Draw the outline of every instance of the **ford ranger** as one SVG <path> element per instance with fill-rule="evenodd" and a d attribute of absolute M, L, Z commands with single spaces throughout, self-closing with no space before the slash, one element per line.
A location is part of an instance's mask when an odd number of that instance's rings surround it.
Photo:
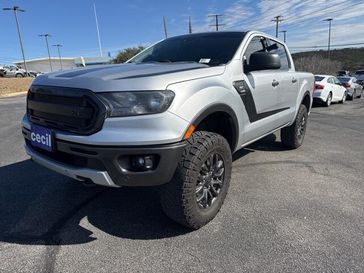
<path fill-rule="evenodd" d="M 260 32 L 249 31 L 245 32 L 229 32 L 201 33 L 172 37 L 159 42 L 144 50 L 124 64 L 93 67 L 52 73 L 39 76 L 33 81 L 27 96 L 27 111 L 22 122 L 26 153 L 36 162 L 52 170 L 80 181 L 87 181 L 104 186 L 119 187 L 158 186 L 163 210 L 173 220 L 192 229 L 198 229 L 213 219 L 220 209 L 228 192 L 232 169 L 232 153 L 267 135 L 280 130 L 282 143 L 291 149 L 298 148 L 303 143 L 309 113 L 311 108 L 314 76 L 308 73 L 295 72 L 294 63 L 286 45 L 275 38 Z"/>

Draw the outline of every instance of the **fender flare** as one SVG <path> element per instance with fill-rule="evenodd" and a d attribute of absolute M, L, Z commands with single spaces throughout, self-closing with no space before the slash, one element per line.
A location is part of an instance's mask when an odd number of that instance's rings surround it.
<path fill-rule="evenodd" d="M 225 104 L 221 103 L 217 103 L 217 104 L 210 105 L 194 117 L 191 123 L 192 124 L 197 128 L 200 123 L 207 117 L 212 114 L 220 112 L 224 113 L 228 115 L 230 120 L 230 124 L 232 125 L 232 153 L 236 148 L 238 143 L 239 137 L 239 124 L 238 119 L 233 109 L 229 106 Z"/>

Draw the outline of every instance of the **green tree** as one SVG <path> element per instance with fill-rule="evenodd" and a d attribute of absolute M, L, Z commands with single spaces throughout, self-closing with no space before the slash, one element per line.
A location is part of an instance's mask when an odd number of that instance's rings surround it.
<path fill-rule="evenodd" d="M 117 58 L 113 59 L 113 63 L 123 63 L 125 62 L 140 52 L 146 48 L 143 46 L 137 46 L 139 47 L 134 47 L 126 48 L 119 52 L 116 57 Z"/>

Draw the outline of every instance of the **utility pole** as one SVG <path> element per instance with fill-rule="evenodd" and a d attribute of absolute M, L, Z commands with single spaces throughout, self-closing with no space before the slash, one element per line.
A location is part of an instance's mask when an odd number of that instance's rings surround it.
<path fill-rule="evenodd" d="M 52 46 L 57 47 L 59 59 L 60 64 L 61 68 L 61 72 L 63 69 L 62 62 L 60 50 L 60 47 L 62 47 L 62 44 L 56 44 Z"/>
<path fill-rule="evenodd" d="M 13 11 L 14 13 L 15 18 L 16 22 L 17 29 L 18 35 L 19 40 L 22 54 L 23 60 L 23 62 L 24 68 L 26 72 L 26 76 L 29 76 L 28 71 L 26 63 L 24 49 L 19 24 L 17 13 L 18 12 L 24 12 L 26 11 L 17 6 L 14 6 L 10 8 L 3 8 L 4 11 Z"/>
<path fill-rule="evenodd" d="M 284 43 L 286 43 L 286 35 L 287 31 L 285 30 L 281 31 L 280 32 L 284 34 Z"/>
<path fill-rule="evenodd" d="M 51 37 L 51 35 L 47 33 L 38 35 L 40 37 L 45 37 L 46 44 L 48 53 L 48 57 L 51 71 L 52 73 L 53 69 L 51 60 L 49 46 L 48 41 L 48 37 Z"/>
<path fill-rule="evenodd" d="M 279 27 L 279 23 L 283 21 L 284 19 L 283 20 L 281 15 L 277 15 L 279 16 L 275 16 L 273 20 L 271 21 L 276 22 L 276 38 L 278 38 Z"/>
<path fill-rule="evenodd" d="M 329 29 L 328 44 L 328 59 L 330 59 L 331 47 L 330 49 L 331 45 L 331 29 L 332 21 L 335 19 L 331 18 L 328 18 L 322 21 L 330 22 L 329 23 Z"/>
<path fill-rule="evenodd" d="M 168 38 L 167 29 L 165 17 L 163 15 L 163 24 L 164 28 L 165 38 Z"/>
<path fill-rule="evenodd" d="M 192 32 L 192 25 L 191 18 L 189 15 L 189 34 L 193 33 Z"/>
<path fill-rule="evenodd" d="M 210 26 L 214 26 L 217 32 L 218 30 L 219 32 L 219 26 L 223 26 L 225 24 L 219 24 L 219 17 L 224 16 L 221 14 L 211 14 L 207 16 L 210 17 L 214 17 L 215 19 L 215 24 L 210 25 Z"/>
<path fill-rule="evenodd" d="M 94 10 L 94 14 L 95 18 L 96 28 L 98 39 L 99 49 L 101 58 L 103 56 L 102 51 L 101 41 L 99 27 L 97 15 L 96 10 L 96 6 L 94 2 L 93 6 Z"/>

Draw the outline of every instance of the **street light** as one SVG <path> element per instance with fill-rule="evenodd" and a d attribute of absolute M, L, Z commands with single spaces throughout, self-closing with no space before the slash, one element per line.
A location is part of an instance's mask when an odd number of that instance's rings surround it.
<path fill-rule="evenodd" d="M 48 41 L 48 37 L 51 37 L 51 35 L 47 33 L 45 34 L 41 34 L 37 36 L 41 37 L 45 37 L 46 44 L 47 48 L 49 61 L 51 72 L 53 71 L 51 60 L 49 46 Z"/>
<path fill-rule="evenodd" d="M 286 43 L 286 35 L 287 31 L 285 30 L 281 31 L 280 32 L 284 34 L 284 43 Z"/>
<path fill-rule="evenodd" d="M 330 52 L 331 48 L 330 50 L 331 42 L 331 27 L 332 21 L 335 19 L 331 18 L 328 18 L 323 20 L 324 21 L 329 22 L 329 29 L 328 44 L 328 59 L 330 59 Z"/>
<path fill-rule="evenodd" d="M 52 46 L 57 47 L 59 59 L 60 64 L 61 68 L 61 72 L 63 70 L 62 63 L 61 55 L 60 51 L 60 47 L 62 47 L 62 44 L 56 44 Z"/>
<path fill-rule="evenodd" d="M 17 12 L 24 12 L 26 11 L 17 6 L 12 6 L 14 7 L 7 8 L 3 8 L 4 11 L 13 11 L 14 13 L 15 18 L 16 22 L 17 30 L 20 44 L 23 60 L 24 68 L 26 72 L 27 77 L 28 75 L 28 71 L 27 69 L 25 57 L 23 44 L 20 29 L 18 19 Z"/>

